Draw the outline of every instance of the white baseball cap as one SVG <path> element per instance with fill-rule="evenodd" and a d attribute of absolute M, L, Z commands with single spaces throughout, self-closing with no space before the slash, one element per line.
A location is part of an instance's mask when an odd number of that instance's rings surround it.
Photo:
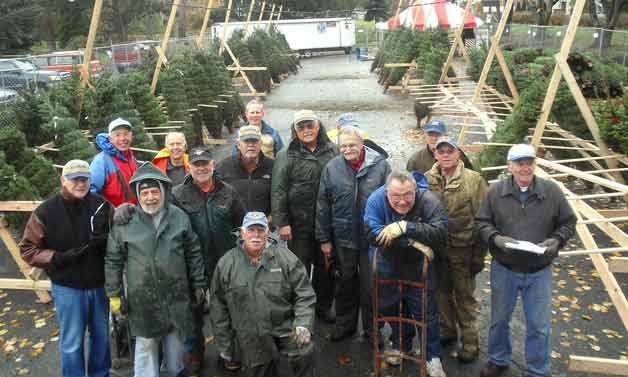
<path fill-rule="evenodd" d="M 511 147 L 508 152 L 507 159 L 509 161 L 515 161 L 526 158 L 531 159 L 536 159 L 536 154 L 534 149 L 531 145 L 527 144 L 516 144 Z"/>

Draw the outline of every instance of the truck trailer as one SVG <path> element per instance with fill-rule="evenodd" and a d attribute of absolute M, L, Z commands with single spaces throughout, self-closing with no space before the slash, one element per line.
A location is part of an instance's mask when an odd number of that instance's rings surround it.
<path fill-rule="evenodd" d="M 355 23 L 353 19 L 349 18 L 321 18 L 317 19 L 292 19 L 272 21 L 273 25 L 277 27 L 280 32 L 284 34 L 289 45 L 292 50 L 302 55 L 306 56 L 314 52 L 341 50 L 348 54 L 355 45 Z M 234 31 L 245 29 L 246 22 L 229 22 L 226 37 L 227 42 Z M 217 23 L 212 26 L 212 38 L 222 38 L 224 23 Z M 269 21 L 264 21 L 258 22 L 257 21 L 249 23 L 249 32 L 259 29 L 263 30 L 267 28 Z"/>

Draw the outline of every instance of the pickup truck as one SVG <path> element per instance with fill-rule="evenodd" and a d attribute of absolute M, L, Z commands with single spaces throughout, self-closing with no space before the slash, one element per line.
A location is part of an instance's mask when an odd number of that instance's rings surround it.
<path fill-rule="evenodd" d="M 39 88 L 46 88 L 59 83 L 63 80 L 69 79 L 71 77 L 70 73 L 39 69 L 37 66 L 29 62 L 16 59 L 0 59 L 0 88 L 17 90 L 34 87 Z"/>

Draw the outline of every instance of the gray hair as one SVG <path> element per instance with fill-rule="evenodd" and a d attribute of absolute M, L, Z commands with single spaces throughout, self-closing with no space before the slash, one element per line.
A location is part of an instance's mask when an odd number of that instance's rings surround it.
<path fill-rule="evenodd" d="M 410 172 L 403 170 L 393 170 L 388 176 L 386 180 L 386 186 L 387 188 L 394 179 L 402 184 L 403 184 L 409 181 L 416 189 L 417 185 L 416 181 Z"/>
<path fill-rule="evenodd" d="M 262 107 L 263 110 L 264 105 L 262 102 L 257 99 L 253 99 L 247 103 L 245 109 L 247 113 L 252 105 L 253 106 L 258 105 Z"/>
<path fill-rule="evenodd" d="M 354 136 L 358 137 L 361 141 L 364 141 L 364 132 L 360 129 L 358 127 L 352 126 L 345 126 L 340 129 L 338 136 Z"/>
<path fill-rule="evenodd" d="M 169 145 L 168 144 L 171 140 L 175 138 L 179 138 L 183 140 L 184 145 L 187 147 L 187 142 L 184 133 L 180 132 L 170 132 L 166 134 L 165 141 L 164 140 L 165 145 Z"/>

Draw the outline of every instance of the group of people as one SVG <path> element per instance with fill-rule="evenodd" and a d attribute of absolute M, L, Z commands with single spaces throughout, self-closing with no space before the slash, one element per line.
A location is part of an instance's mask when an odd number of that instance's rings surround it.
<path fill-rule="evenodd" d="M 405 171 L 391 169 L 387 153 L 365 134 L 353 114 L 343 114 L 328 134 L 314 111 L 300 110 L 293 115 L 291 140 L 285 147 L 279 134 L 264 119 L 263 103 L 253 100 L 246 106 L 247 125 L 240 128 L 231 155 L 217 163 L 208 147 L 196 146 L 188 150 L 183 133 L 168 133 L 164 147 L 152 162 L 138 163 L 131 150 L 133 126 L 125 119 L 116 119 L 95 140 L 101 151 L 90 163 L 72 159 L 63 167 L 60 192 L 43 202 L 31 215 L 20 243 L 23 259 L 32 266 L 44 268 L 50 277 L 59 328 L 62 376 L 107 376 L 111 367 L 108 330 L 108 315 L 127 315 L 135 342 L 134 375 L 156 377 L 164 368 L 171 377 L 199 373 L 205 352 L 204 315 L 207 311 L 222 367 L 232 371 L 244 367 L 250 376 L 278 376 L 280 358 L 287 358 L 294 376 L 316 375 L 313 338 L 315 317 L 335 325 L 330 340 L 340 342 L 357 334 L 360 321 L 363 336 L 374 344 L 383 344 L 381 316 L 402 316 L 426 322 L 426 349 L 412 351 L 412 339 L 422 328 L 390 321 L 392 349 L 385 352 L 387 362 L 398 366 L 410 352 L 426 352 L 428 376 L 446 377 L 440 359 L 441 346 L 462 342 L 457 358 L 464 363 L 479 359 L 475 277 L 483 268 L 487 250 L 491 251 L 491 323 L 489 331 L 488 359 L 480 377 L 497 377 L 505 371 L 511 360 L 509 325 L 518 294 L 522 296 L 527 327 L 525 351 L 528 377 L 542 377 L 550 373 L 551 262 L 574 232 L 576 218 L 557 185 L 534 175 L 535 153 L 530 145 L 516 145 L 507 153 L 510 176 L 487 188 L 484 179 L 474 171 L 443 123 L 436 120 L 425 125 L 427 146 L 412 156 Z M 374 293 L 372 270 L 375 259 L 379 278 L 426 282 L 426 290 L 407 287 L 403 292 L 384 287 Z M 536 243 L 546 250 L 541 256 L 516 249 L 518 240 Z M 89 357 L 84 360 L 84 336 L 89 332 Z M 378 313 L 373 313 L 373 294 L 378 294 Z M 427 308 L 423 314 L 421 296 L 426 294 Z M 405 310 L 398 314 L 400 300 Z"/>

